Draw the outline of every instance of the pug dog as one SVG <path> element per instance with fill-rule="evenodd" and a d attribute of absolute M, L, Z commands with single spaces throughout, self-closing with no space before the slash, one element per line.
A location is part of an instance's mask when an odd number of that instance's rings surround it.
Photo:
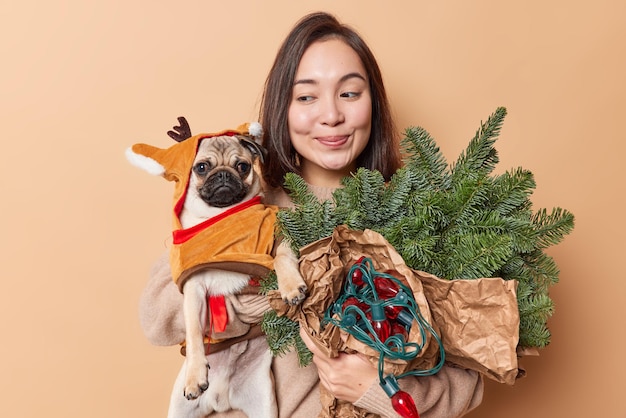
<path fill-rule="evenodd" d="M 182 283 L 178 282 L 183 294 L 183 307 L 186 331 L 185 348 L 185 360 L 174 385 L 168 414 L 169 418 L 203 417 L 214 411 L 222 412 L 231 409 L 240 409 L 250 417 L 267 418 L 277 417 L 278 413 L 271 372 L 272 356 L 265 338 L 244 339 L 219 352 L 205 353 L 204 335 L 212 331 L 207 328 L 208 296 L 228 296 L 238 293 L 248 286 L 251 276 L 245 272 L 218 267 L 193 268 Z M 185 190 L 179 201 L 183 203 L 178 215 L 182 230 L 188 231 L 237 207 L 241 204 L 262 195 L 262 185 L 255 167 L 256 162 L 264 163 L 265 150 L 250 136 L 230 132 L 224 135 L 207 136 L 199 139 Z M 298 304 L 305 298 L 307 287 L 298 269 L 298 259 L 286 242 L 274 245 L 273 264 L 282 298 L 289 304 Z M 178 160 L 153 152 L 135 151 L 126 154 L 132 163 L 148 170 L 144 157 L 166 163 Z M 174 127 L 176 133 L 169 131 L 170 136 L 181 143 L 192 135 L 184 118 L 178 118 L 182 126 Z M 151 171 L 168 177 L 168 169 Z"/>

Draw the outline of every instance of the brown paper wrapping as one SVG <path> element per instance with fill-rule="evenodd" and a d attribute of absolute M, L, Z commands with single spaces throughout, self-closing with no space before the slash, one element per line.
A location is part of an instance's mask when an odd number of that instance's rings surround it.
<path fill-rule="evenodd" d="M 343 281 L 352 265 L 362 256 L 370 258 L 376 271 L 395 270 L 406 279 L 424 318 L 438 334 L 443 344 L 447 361 L 468 369 L 475 370 L 496 381 L 510 384 L 514 383 L 518 370 L 516 350 L 519 331 L 519 314 L 516 295 L 516 283 L 498 278 L 487 278 L 472 280 L 442 280 L 431 274 L 409 268 L 401 257 L 383 236 L 371 230 L 353 231 L 344 226 L 338 226 L 331 236 L 307 245 L 301 249 L 300 270 L 308 287 L 308 297 L 299 306 L 288 306 L 282 300 L 278 291 L 272 291 L 269 295 L 270 304 L 278 313 L 298 322 L 323 352 L 332 357 L 337 356 L 338 352 L 358 352 L 366 355 L 374 365 L 378 365 L 379 353 L 335 326 L 329 325 L 322 329 L 321 322 L 327 309 L 338 297 L 341 292 Z M 438 362 L 439 346 L 431 335 L 427 334 L 422 352 L 408 364 L 403 360 L 385 361 L 385 373 L 399 374 L 408 370 L 432 368 Z M 351 405 L 339 402 L 323 390 L 321 396 L 323 411 L 320 417 L 366 417 L 366 413 Z M 413 326 L 409 335 L 409 340 L 421 343 L 418 327 Z"/>
<path fill-rule="evenodd" d="M 423 284 L 433 317 L 440 330 L 447 361 L 482 373 L 486 376 L 501 383 L 513 384 L 518 374 L 517 345 L 519 338 L 519 314 L 516 295 L 516 282 L 503 280 L 499 278 L 484 278 L 473 280 L 443 280 L 424 272 L 416 272 Z"/>

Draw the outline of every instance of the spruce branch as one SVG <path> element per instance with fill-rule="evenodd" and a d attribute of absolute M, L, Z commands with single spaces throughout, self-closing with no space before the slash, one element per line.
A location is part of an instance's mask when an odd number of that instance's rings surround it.
<path fill-rule="evenodd" d="M 492 193 L 489 199 L 489 206 L 498 212 L 503 215 L 507 215 L 517 210 L 524 209 L 529 205 L 529 198 L 536 186 L 533 174 L 529 171 L 522 168 L 518 168 L 493 178 Z"/>
<path fill-rule="evenodd" d="M 298 253 L 300 248 L 309 243 L 330 235 L 335 227 L 339 225 L 338 214 L 335 209 L 335 204 L 330 201 L 319 202 L 315 196 L 309 189 L 305 181 L 295 173 L 288 173 L 285 178 L 285 185 L 297 209 L 281 209 L 277 215 L 277 226 L 278 234 L 286 239 L 291 245 L 293 250 Z"/>
<path fill-rule="evenodd" d="M 305 206 L 309 204 L 317 203 L 317 200 L 314 194 L 309 190 L 307 185 L 303 178 L 296 174 L 290 172 L 285 175 L 285 187 L 288 191 L 291 199 L 296 206 Z"/>
<path fill-rule="evenodd" d="M 456 225 L 465 225 L 481 213 L 484 209 L 488 200 L 489 190 L 488 192 L 489 182 L 483 179 L 464 179 L 455 184 L 447 195 L 443 205 L 449 219 L 448 222 L 449 226 L 445 229 L 449 229 Z"/>
<path fill-rule="evenodd" d="M 343 181 L 343 187 L 334 192 L 332 201 L 318 202 L 302 178 L 294 174 L 287 174 L 285 184 L 295 204 L 295 209 L 280 209 L 277 219 L 278 230 L 291 244 L 294 250 L 330 235 L 336 226 L 344 224 L 356 230 L 371 229 L 382 234 L 403 258 L 407 266 L 449 279 L 468 279 L 484 277 L 497 277 L 518 282 L 517 292 L 520 315 L 520 346 L 543 347 L 549 344 L 551 335 L 546 323 L 555 308 L 547 290 L 558 281 L 559 271 L 554 260 L 545 253 L 545 249 L 560 242 L 574 228 L 574 215 L 558 207 L 549 212 L 545 208 L 533 213 L 530 197 L 536 186 L 533 174 L 522 168 L 516 168 L 498 176 L 492 174 L 499 159 L 494 145 L 499 135 L 507 110 L 500 106 L 480 127 L 467 147 L 453 164 L 447 164 L 434 140 L 424 129 L 417 127 L 408 128 L 401 143 L 405 165 L 386 183 L 380 173 L 362 168 Z M 303 342 L 291 334 L 293 326 L 269 317 L 270 329 L 286 327 L 286 334 L 273 334 L 272 343 L 276 352 L 283 352 L 284 345 L 297 348 L 300 357 Z"/>
<path fill-rule="evenodd" d="M 530 293 L 530 287 L 529 283 L 533 280 L 524 268 L 525 263 L 523 258 L 518 253 L 514 251 L 512 256 L 501 266 L 500 270 L 495 273 L 495 277 L 500 277 L 511 280 L 518 280 L 518 286 L 517 291 L 518 297 L 526 288 Z"/>
<path fill-rule="evenodd" d="M 545 208 L 540 209 L 532 218 L 532 222 L 535 224 L 538 237 L 538 248 L 546 248 L 557 244 L 561 242 L 565 235 L 569 234 L 573 230 L 574 224 L 574 216 L 566 210 L 556 207 L 549 215 Z"/>
<path fill-rule="evenodd" d="M 468 178 L 481 177 L 489 174 L 492 172 L 499 160 L 494 144 L 498 137 L 505 117 L 507 112 L 504 107 L 499 107 L 480 127 L 464 152 L 460 155 L 455 164 L 452 165 L 451 174 L 453 184 Z"/>
<path fill-rule="evenodd" d="M 557 283 L 559 279 L 559 270 L 553 258 L 542 251 L 538 249 L 530 253 L 523 255 L 524 263 L 524 269 L 532 280 L 533 289 L 546 292 L 549 287 Z"/>
<path fill-rule="evenodd" d="M 265 333 L 269 348 L 274 356 L 282 356 L 289 352 L 294 347 L 301 366 L 306 366 L 312 361 L 312 354 L 303 342 L 299 333 L 299 324 L 286 317 L 277 315 L 275 311 L 269 309 L 264 315 L 261 325 L 261 329 Z"/>
<path fill-rule="evenodd" d="M 516 213 L 511 216 L 506 216 L 501 218 L 503 221 L 505 226 L 503 227 L 502 232 L 508 234 L 511 239 L 511 245 L 514 252 L 520 254 L 532 252 L 536 246 L 537 235 L 532 224 L 529 220 L 530 213 L 526 212 L 527 213 Z"/>
<path fill-rule="evenodd" d="M 286 317 L 278 316 L 275 311 L 270 310 L 264 313 L 261 323 L 261 329 L 265 333 L 269 348 L 274 356 L 282 356 L 294 348 L 298 357 L 301 366 L 306 366 L 312 361 L 312 353 L 308 349 L 302 340 L 299 333 L 299 324 Z M 259 294 L 266 295 L 272 290 L 278 290 L 276 271 L 271 271 L 268 275 L 260 281 L 260 287 Z"/>
<path fill-rule="evenodd" d="M 275 270 L 271 270 L 266 276 L 259 281 L 259 294 L 263 295 L 267 295 L 271 290 L 278 290 L 277 277 Z"/>
<path fill-rule="evenodd" d="M 445 263 L 446 269 L 445 273 L 442 277 L 448 279 L 475 279 L 485 277 L 492 277 L 511 256 L 510 238 L 506 235 L 494 233 L 480 233 L 478 234 L 469 234 L 456 236 L 455 239 L 444 242 L 443 253 L 450 255 Z"/>
<path fill-rule="evenodd" d="M 353 176 L 344 178 L 343 183 L 343 187 L 334 196 L 339 217 L 345 217 L 345 222 L 351 229 L 360 230 L 368 228 L 379 223 L 384 215 L 381 209 L 381 199 L 385 184 L 384 179 L 380 173 L 376 171 L 372 171 L 361 168 Z"/>
<path fill-rule="evenodd" d="M 401 168 L 393 175 L 388 185 L 383 188 L 381 202 L 382 200 L 384 211 L 384 224 L 377 227 L 383 227 L 386 225 L 397 222 L 409 213 L 405 205 L 405 203 L 418 183 L 420 181 L 408 169 Z"/>
<path fill-rule="evenodd" d="M 401 142 L 401 148 L 402 152 L 405 156 L 404 163 L 407 170 L 423 178 L 430 187 L 437 189 L 446 187 L 448 179 L 447 169 L 448 165 L 444 157 L 435 141 L 426 130 L 420 127 L 410 127 L 405 130 L 405 136 Z"/>
<path fill-rule="evenodd" d="M 549 344 L 551 335 L 546 323 L 547 319 L 554 313 L 554 306 L 553 302 L 547 294 L 541 294 L 539 295 L 533 295 L 523 299 L 518 298 L 518 304 L 520 312 L 520 345 L 527 347 L 544 347 Z"/>
<path fill-rule="evenodd" d="M 520 322 L 520 334 L 519 345 L 523 347 L 535 347 L 542 348 L 550 344 L 551 335 L 550 331 L 544 323 L 528 315 L 523 316 L 526 320 Z"/>

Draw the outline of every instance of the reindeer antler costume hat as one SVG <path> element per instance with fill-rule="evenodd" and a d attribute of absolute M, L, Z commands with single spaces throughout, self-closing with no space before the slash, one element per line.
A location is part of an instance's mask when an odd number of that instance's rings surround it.
<path fill-rule="evenodd" d="M 263 205 L 258 197 L 229 209 L 218 217 L 212 218 L 192 228 L 182 229 L 179 217 L 184 203 L 192 167 L 200 141 L 217 136 L 239 136 L 242 140 L 261 137 L 261 126 L 257 123 L 242 125 L 235 130 L 226 130 L 215 133 L 205 133 L 192 136 L 187 121 L 182 117 L 178 117 L 180 125 L 173 128 L 176 132 L 171 131 L 167 133 L 178 142 L 165 150 L 160 148 L 145 144 L 135 144 L 126 151 L 126 156 L 131 163 L 154 175 L 162 175 L 166 180 L 175 182 L 173 220 L 173 243 L 170 253 L 170 260 L 173 278 L 181 290 L 185 280 L 196 271 L 208 267 L 230 270 L 261 277 L 273 268 L 273 259 L 271 255 L 274 241 L 274 232 L 277 207 Z"/>

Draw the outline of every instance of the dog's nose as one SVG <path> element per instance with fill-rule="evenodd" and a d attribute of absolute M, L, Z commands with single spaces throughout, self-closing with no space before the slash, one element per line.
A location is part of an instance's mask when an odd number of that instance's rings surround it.
<path fill-rule="evenodd" d="M 216 174 L 217 179 L 221 181 L 225 181 L 231 178 L 231 173 L 230 173 L 226 171 L 221 171 Z"/>

